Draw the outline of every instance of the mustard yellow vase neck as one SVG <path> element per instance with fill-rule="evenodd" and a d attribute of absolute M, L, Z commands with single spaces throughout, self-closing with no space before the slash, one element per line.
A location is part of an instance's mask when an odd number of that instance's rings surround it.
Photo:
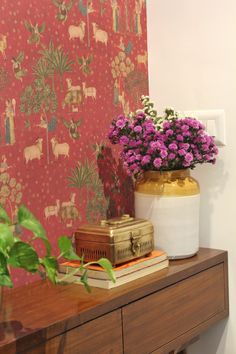
<path fill-rule="evenodd" d="M 181 170 L 161 171 L 148 171 L 144 172 L 142 179 L 136 182 L 135 191 L 142 193 L 153 195 L 174 196 L 182 196 L 195 195 L 200 193 L 200 188 L 198 183 L 190 174 L 190 169 L 182 169 Z"/>

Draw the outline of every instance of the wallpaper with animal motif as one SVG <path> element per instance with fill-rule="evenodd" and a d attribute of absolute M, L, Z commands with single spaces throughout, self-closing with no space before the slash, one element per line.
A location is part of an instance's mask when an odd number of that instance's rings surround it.
<path fill-rule="evenodd" d="M 133 212 L 132 182 L 124 172 L 116 150 L 107 142 L 107 133 L 112 118 L 123 112 L 127 114 L 140 106 L 140 95 L 148 93 L 146 23 L 146 15 L 145 0 L 0 0 L 0 203 L 5 206 L 14 221 L 19 204 L 25 204 L 41 222 L 56 250 L 57 237 L 63 234 L 70 236 L 81 223 L 94 223 L 107 216 L 113 216 Z M 15 285 L 21 285 L 36 278 L 17 271 L 15 275 Z"/>

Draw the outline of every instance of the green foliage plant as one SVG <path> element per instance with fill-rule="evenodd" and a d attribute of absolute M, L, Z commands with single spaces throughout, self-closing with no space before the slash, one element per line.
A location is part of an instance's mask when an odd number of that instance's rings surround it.
<path fill-rule="evenodd" d="M 58 239 L 59 257 L 52 254 L 52 248 L 50 242 L 42 225 L 32 213 L 23 205 L 19 207 L 17 215 L 17 222 L 13 224 L 7 212 L 0 204 L 0 286 L 7 287 L 13 287 L 13 283 L 10 270 L 13 268 L 21 268 L 30 273 L 36 274 L 37 273 L 43 278 L 47 278 L 52 284 L 65 284 L 67 280 L 79 271 L 82 274 L 80 280 L 88 291 L 90 291 L 88 283 L 87 273 L 89 265 L 94 264 L 100 265 L 106 271 L 113 282 L 115 282 L 115 277 L 113 272 L 111 263 L 106 258 L 102 258 L 95 262 L 84 263 L 83 258 L 78 256 L 74 251 L 71 239 L 65 236 L 60 236 Z M 80 262 L 78 267 L 68 274 L 62 277 L 59 276 L 59 260 L 63 258 L 71 261 L 75 260 Z M 23 229 L 29 230 L 32 234 L 31 240 L 25 243 L 15 231 L 16 224 Z M 32 243 L 37 239 L 41 240 L 45 247 L 45 254 L 43 257 L 39 256 Z"/>

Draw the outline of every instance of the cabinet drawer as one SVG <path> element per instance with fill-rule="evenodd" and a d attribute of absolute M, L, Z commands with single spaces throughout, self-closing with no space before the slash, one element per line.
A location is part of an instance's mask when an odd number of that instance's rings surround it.
<path fill-rule="evenodd" d="M 146 354 L 151 352 L 157 350 L 162 347 L 169 342 L 189 331 L 224 310 L 226 301 L 225 297 L 224 268 L 224 264 L 220 264 L 208 269 L 155 293 L 133 303 L 123 308 L 124 353 L 129 354 Z"/>
<path fill-rule="evenodd" d="M 83 325 L 73 329 L 46 342 L 23 353 L 25 354 L 123 354 L 122 337 L 121 310 L 117 310 L 106 315 L 102 316 Z"/>

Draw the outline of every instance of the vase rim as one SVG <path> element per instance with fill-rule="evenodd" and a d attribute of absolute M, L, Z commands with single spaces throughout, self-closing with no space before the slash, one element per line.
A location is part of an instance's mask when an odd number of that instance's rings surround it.
<path fill-rule="evenodd" d="M 172 170 L 156 171 L 154 170 L 144 171 L 144 175 L 148 177 L 152 177 L 169 176 L 180 176 L 184 177 L 186 176 L 190 176 L 190 169 L 188 168 L 184 169 Z"/>

